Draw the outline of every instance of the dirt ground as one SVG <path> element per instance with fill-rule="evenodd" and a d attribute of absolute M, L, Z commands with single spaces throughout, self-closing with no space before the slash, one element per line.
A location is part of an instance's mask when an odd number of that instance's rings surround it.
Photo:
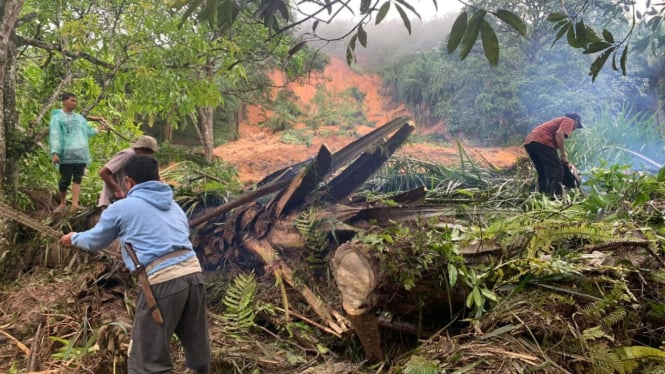
<path fill-rule="evenodd" d="M 250 184 L 257 182 L 270 173 L 292 164 L 306 160 L 316 154 L 323 143 L 334 153 L 358 138 L 374 129 L 366 126 L 358 126 L 353 129 L 358 136 L 340 135 L 334 128 L 322 126 L 317 130 L 309 130 L 308 134 L 311 138 L 310 144 L 293 144 L 282 141 L 281 135 L 258 125 L 264 119 L 259 108 L 250 106 L 244 122 L 239 125 L 240 140 L 225 144 L 215 149 L 215 155 L 229 162 L 237 167 L 240 179 L 243 183 Z M 316 91 L 317 84 L 325 84 L 328 91 L 333 94 L 340 93 L 349 88 L 355 87 L 366 95 L 364 99 L 365 114 L 369 122 L 374 122 L 380 126 L 401 115 L 412 116 L 403 106 L 392 104 L 382 91 L 380 78 L 375 75 L 356 73 L 344 61 L 333 59 L 323 75 L 313 75 L 306 84 L 287 84 L 298 96 L 303 107 L 310 105 Z M 451 164 L 459 161 L 460 155 L 456 142 L 447 135 L 444 123 L 426 128 L 415 122 L 417 137 L 423 139 L 431 135 L 439 139 L 450 139 L 437 142 L 411 142 L 397 152 L 397 156 L 409 156 L 419 159 L 445 164 Z M 464 146 L 465 152 L 480 163 L 485 161 L 498 168 L 509 167 L 517 158 L 527 156 L 521 146 L 505 147 L 478 147 Z M 273 78 L 276 84 L 283 84 L 283 77 L 275 74 Z M 295 126 L 301 131 L 305 131 L 303 123 Z"/>

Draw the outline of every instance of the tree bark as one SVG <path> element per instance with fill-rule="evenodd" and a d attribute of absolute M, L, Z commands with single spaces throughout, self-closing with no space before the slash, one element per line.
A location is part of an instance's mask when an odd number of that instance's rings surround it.
<path fill-rule="evenodd" d="M 204 148 L 204 157 L 207 162 L 211 162 L 213 158 L 214 139 L 213 138 L 214 134 L 213 130 L 214 124 L 214 106 L 210 105 L 204 107 L 199 110 L 203 144 Z M 212 84 L 214 84 L 215 70 L 213 61 L 208 61 L 208 62 L 205 68 L 206 79 Z"/>
<path fill-rule="evenodd" d="M 11 50 L 15 47 L 11 39 L 21 10 L 26 0 L 3 0 L 0 10 L 0 78 L 3 88 L 0 93 L 0 180 L 3 184 L 3 191 L 7 181 L 6 169 L 8 165 L 7 154 L 7 150 L 8 138 L 14 129 L 14 125 L 9 123 L 15 115 L 16 111 L 15 105 L 12 107 L 6 107 L 7 103 L 15 103 L 15 91 L 11 90 L 7 91 L 5 86 L 8 73 L 10 76 L 15 69 Z"/>
<path fill-rule="evenodd" d="M 163 140 L 169 142 L 171 142 L 173 137 L 173 127 L 171 123 L 171 121 L 165 121 L 164 123 Z"/>
<path fill-rule="evenodd" d="M 203 147 L 204 147 L 204 158 L 207 162 L 211 162 L 213 158 L 213 117 L 214 109 L 211 105 L 198 109 L 199 115 L 199 122 L 201 131 Z"/>
<path fill-rule="evenodd" d="M 16 60 L 17 56 L 15 44 L 10 42 L 7 47 L 7 51 L 3 84 L 3 118 L 5 135 L 4 138 L 4 144 L 12 144 L 8 141 L 16 137 L 18 130 L 19 132 L 18 115 L 16 107 L 16 80 L 17 76 L 16 69 Z M 10 204 L 14 205 L 16 204 L 19 179 L 19 171 L 18 167 L 22 151 L 15 146 L 12 148 L 5 146 L 4 186 L 4 190 Z"/>
<path fill-rule="evenodd" d="M 13 135 L 17 121 L 17 114 L 15 102 L 15 76 L 16 66 L 15 62 L 16 54 L 12 38 L 19 15 L 26 0 L 3 0 L 0 4 L 0 82 L 2 86 L 0 90 L 0 197 L 5 196 L 9 191 L 9 199 L 13 206 L 17 198 L 16 187 L 18 180 L 18 162 L 11 162 L 8 158 L 8 141 Z M 10 248 L 11 244 L 10 240 L 14 227 L 14 223 L 1 216 L 0 221 L 0 248 Z M 13 261 L 10 256 L 0 262 L 4 269 L 0 269 L 0 275 L 6 269 L 10 269 Z"/>

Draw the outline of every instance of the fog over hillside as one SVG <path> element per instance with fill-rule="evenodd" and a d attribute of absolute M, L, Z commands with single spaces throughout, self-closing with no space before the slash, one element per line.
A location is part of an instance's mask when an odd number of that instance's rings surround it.
<path fill-rule="evenodd" d="M 449 14 L 427 21 L 416 19 L 411 20 L 412 31 L 410 35 L 402 21 L 393 19 L 384 21 L 378 25 L 371 24 L 367 26 L 367 49 L 357 42 L 355 52 L 358 65 L 367 71 L 375 67 L 385 66 L 405 56 L 414 55 L 422 51 L 440 48 L 445 41 L 457 14 Z M 350 36 L 340 39 L 344 35 L 355 25 L 351 20 L 343 20 L 327 24 L 319 24 L 317 31 L 317 36 L 331 41 L 321 41 L 313 40 L 308 44 L 314 48 L 319 48 L 328 55 L 342 59 L 346 59 L 346 50 Z M 302 27 L 303 32 L 311 30 L 311 25 L 307 24 Z"/>

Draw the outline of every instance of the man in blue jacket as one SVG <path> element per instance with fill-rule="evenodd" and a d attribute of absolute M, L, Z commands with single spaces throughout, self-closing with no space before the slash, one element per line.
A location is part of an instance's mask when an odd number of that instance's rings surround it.
<path fill-rule="evenodd" d="M 197 373 L 209 372 L 210 353 L 205 299 L 206 295 L 202 270 L 189 238 L 189 227 L 186 215 L 175 201 L 170 187 L 160 181 L 157 161 L 149 155 L 136 155 L 129 159 L 124 166 L 126 188 L 129 192 L 125 198 L 109 206 L 102 214 L 98 223 L 91 229 L 82 233 L 71 232 L 61 237 L 60 243 L 90 251 L 100 250 L 108 246 L 116 237 L 120 239 L 123 261 L 131 272 L 137 268 L 127 253 L 126 244 L 131 244 L 139 261 L 145 269 L 151 289 L 163 318 L 163 326 L 154 321 L 142 291 L 137 300 L 129 352 L 128 373 L 166 373 L 173 368 L 169 353 L 169 342 L 173 334 L 177 335 L 185 351 L 186 365 Z"/>

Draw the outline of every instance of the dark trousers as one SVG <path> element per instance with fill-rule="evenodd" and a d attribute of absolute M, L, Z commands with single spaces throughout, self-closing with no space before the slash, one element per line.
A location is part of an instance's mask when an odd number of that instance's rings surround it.
<path fill-rule="evenodd" d="M 548 194 L 562 194 L 563 172 L 563 166 L 560 160 L 556 149 L 536 142 L 532 142 L 524 146 L 536 169 L 538 176 L 538 183 L 539 191 Z"/>
<path fill-rule="evenodd" d="M 59 169 L 61 177 L 59 181 L 59 192 L 66 192 L 73 179 L 74 184 L 81 184 L 84 173 L 87 164 L 81 163 L 79 164 L 60 164 Z"/>
<path fill-rule="evenodd" d="M 169 347 L 173 334 L 177 336 L 185 351 L 186 366 L 197 372 L 205 372 L 209 370 L 210 358 L 210 352 L 206 305 L 206 293 L 202 274 L 198 272 L 151 286 L 153 292 L 164 320 L 164 325 L 159 325 L 153 320 L 143 294 L 140 292 L 136 305 L 131 344 L 128 361 L 128 373 L 133 374 L 142 374 L 169 373 L 173 367 L 169 352 Z"/>

